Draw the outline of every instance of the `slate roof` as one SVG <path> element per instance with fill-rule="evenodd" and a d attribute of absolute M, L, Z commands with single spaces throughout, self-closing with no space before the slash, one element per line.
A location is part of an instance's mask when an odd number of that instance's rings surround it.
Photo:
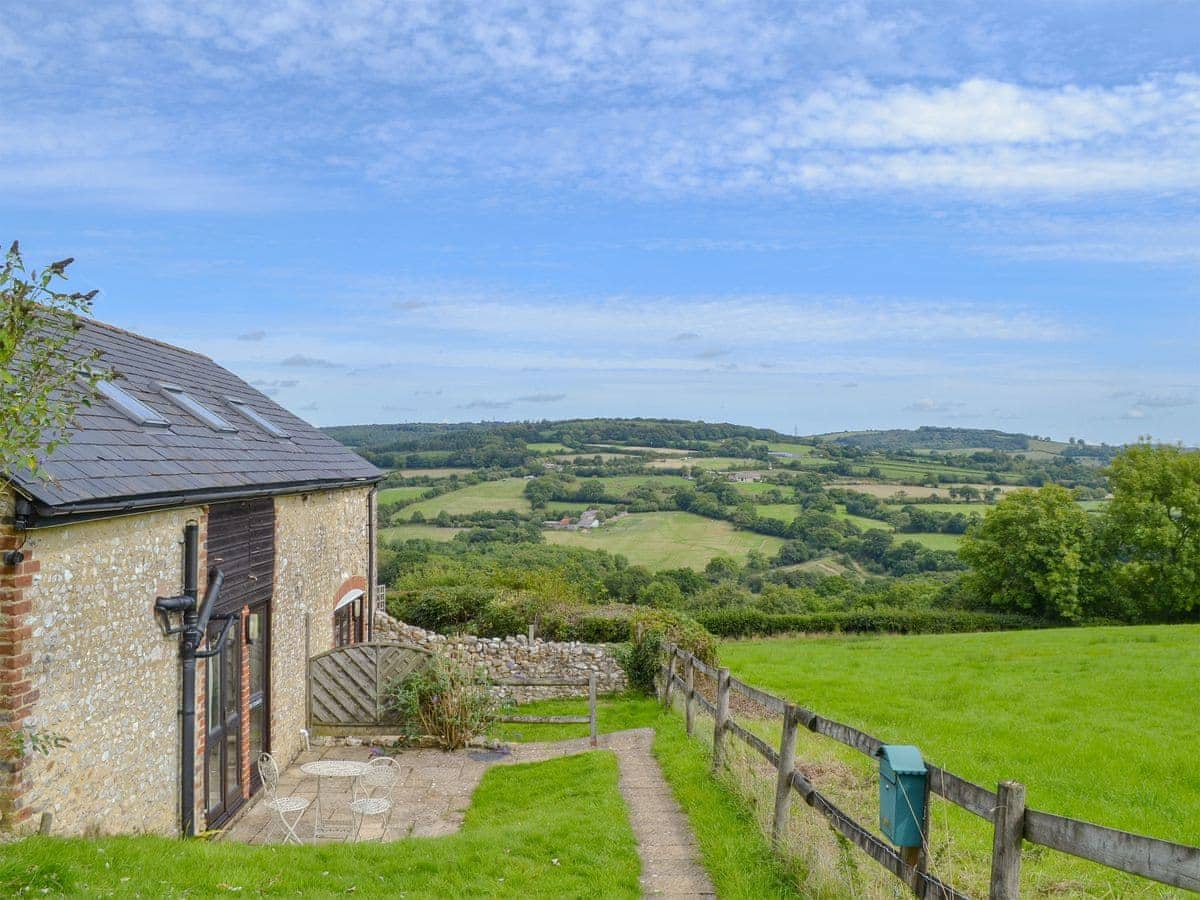
<path fill-rule="evenodd" d="M 140 425 L 103 397 L 97 395 L 90 408 L 81 407 L 70 440 L 45 459 L 46 480 L 20 471 L 11 476 L 16 487 L 34 501 L 39 518 L 82 513 L 179 505 L 218 495 L 241 496 L 378 481 L 384 474 L 343 445 L 303 421 L 207 357 L 86 318 L 71 346 L 82 354 L 97 348 L 102 354 L 101 365 L 119 373 L 114 384 L 168 420 L 168 426 Z M 170 400 L 158 384 L 174 384 L 236 428 L 236 432 L 219 432 Z M 230 405 L 229 397 L 243 402 L 287 434 L 287 438 L 274 436 Z"/>

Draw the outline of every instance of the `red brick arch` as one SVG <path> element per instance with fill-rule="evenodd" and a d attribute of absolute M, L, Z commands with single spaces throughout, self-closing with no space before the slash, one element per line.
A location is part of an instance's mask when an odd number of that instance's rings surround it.
<path fill-rule="evenodd" d="M 353 626 L 345 626 L 353 628 L 355 635 L 349 639 L 350 643 L 369 639 L 369 624 L 364 620 L 369 618 L 367 583 L 366 577 L 360 576 L 354 576 L 344 581 L 337 591 L 333 600 L 333 607 L 348 593 L 355 590 L 362 590 L 362 600 L 363 620 L 360 624 Z M 331 617 L 331 626 L 333 630 L 333 642 L 335 646 L 345 642 L 345 637 L 339 640 L 338 614 L 335 610 Z"/>

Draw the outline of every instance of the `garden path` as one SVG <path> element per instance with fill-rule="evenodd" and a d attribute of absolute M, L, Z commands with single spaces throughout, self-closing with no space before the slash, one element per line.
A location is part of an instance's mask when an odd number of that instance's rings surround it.
<path fill-rule="evenodd" d="M 642 864 L 641 884 L 644 895 L 677 898 L 715 896 L 714 888 L 702 865 L 696 840 L 651 751 L 653 729 L 633 729 L 600 736 L 599 747 L 614 752 L 619 762 L 619 788 L 628 806 Z M 396 754 L 403 776 L 396 790 L 393 814 L 385 832 L 381 823 L 366 821 L 359 839 L 391 841 L 411 836 L 437 837 L 454 833 L 460 828 L 474 791 L 489 766 L 541 761 L 591 751 L 589 740 L 585 738 L 555 742 L 510 744 L 504 752 L 405 750 Z M 378 752 L 368 747 L 322 746 L 303 752 L 280 777 L 279 795 L 316 798 L 317 780 L 300 772 L 300 765 L 319 759 L 368 760 Z M 221 839 L 256 844 L 278 841 L 282 835 L 261 803 L 262 792 L 225 831 Z M 349 779 L 327 780 L 321 791 L 331 806 L 348 802 Z M 297 830 L 302 840 L 311 841 L 315 814 L 311 807 L 304 814 Z"/>

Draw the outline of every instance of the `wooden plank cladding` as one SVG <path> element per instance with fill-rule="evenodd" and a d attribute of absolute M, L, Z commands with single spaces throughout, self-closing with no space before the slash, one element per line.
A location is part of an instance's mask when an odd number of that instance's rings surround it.
<path fill-rule="evenodd" d="M 241 607 L 269 601 L 272 597 L 275 568 L 275 516 L 274 499 L 269 498 L 214 504 L 209 508 L 206 549 L 208 567 L 221 569 L 226 577 L 214 611 L 221 614 L 237 610 Z"/>

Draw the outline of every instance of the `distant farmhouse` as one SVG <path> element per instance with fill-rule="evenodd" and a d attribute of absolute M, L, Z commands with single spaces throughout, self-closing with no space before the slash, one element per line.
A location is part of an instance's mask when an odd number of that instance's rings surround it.
<path fill-rule="evenodd" d="M 552 530 L 563 530 L 568 531 L 591 530 L 601 527 L 602 523 L 599 510 L 589 508 L 576 519 L 569 516 L 565 516 L 558 520 L 550 520 L 543 522 L 543 526 Z"/>
<path fill-rule="evenodd" d="M 338 645 L 368 640 L 374 600 L 375 487 L 382 473 L 204 356 L 86 319 L 71 346 L 81 357 L 96 349 L 119 377 L 102 385 L 90 408 L 81 409 L 75 433 L 45 460 L 46 480 L 19 471 L 0 483 L 0 613 L 0 675 L 6 683 L 0 714 L 13 724 L 63 734 L 70 742 L 47 757 L 27 756 L 0 772 L 0 796 L 6 825 L 27 829 L 37 814 L 52 812 L 55 832 L 196 833 L 221 825 L 260 788 L 255 760 L 264 749 L 289 762 L 303 746 L 306 658 Z M 210 571 L 224 574 L 205 632 L 192 617 L 200 653 L 221 651 L 195 662 L 194 703 L 189 711 L 182 673 L 181 610 L 207 590 Z"/>
<path fill-rule="evenodd" d="M 733 472 L 728 474 L 728 481 L 736 483 L 756 483 L 762 481 L 764 477 L 763 473 L 751 471 L 745 471 L 741 472 Z"/>

